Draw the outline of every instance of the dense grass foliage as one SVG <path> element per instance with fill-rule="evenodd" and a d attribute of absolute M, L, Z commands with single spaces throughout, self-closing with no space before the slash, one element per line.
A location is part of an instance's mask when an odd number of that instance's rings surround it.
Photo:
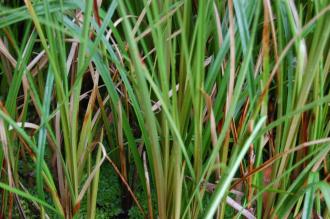
<path fill-rule="evenodd" d="M 0 0 L 0 218 L 84 218 L 205 218 L 330 218 L 330 74 L 330 0 L 165 0 L 161 1 L 153 0 Z"/>

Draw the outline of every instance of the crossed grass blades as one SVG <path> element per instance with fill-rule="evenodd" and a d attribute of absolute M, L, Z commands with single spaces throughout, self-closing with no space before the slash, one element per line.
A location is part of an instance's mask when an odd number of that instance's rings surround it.
<path fill-rule="evenodd" d="M 330 128 L 329 112 L 330 92 L 329 68 L 330 0 L 305 1 L 281 0 L 230 0 L 226 1 L 208 0 L 138 0 L 134 1 L 76 0 L 11 1 L 1 0 L 0 9 L 0 197 L 0 218 L 29 218 L 33 215 L 39 218 L 99 218 L 101 209 L 97 203 L 100 198 L 108 195 L 111 203 L 111 194 L 104 193 L 108 175 L 118 177 L 121 205 L 117 217 L 149 218 L 329 218 L 330 200 L 329 172 Z M 129 213 L 132 208 L 136 209 L 134 214 Z"/>

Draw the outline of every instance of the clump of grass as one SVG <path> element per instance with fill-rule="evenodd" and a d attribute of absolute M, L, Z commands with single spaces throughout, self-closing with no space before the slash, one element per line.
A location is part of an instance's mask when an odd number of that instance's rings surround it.
<path fill-rule="evenodd" d="M 83 1 L 20 1 L 0 2 L 0 166 L 0 218 L 12 218 L 14 214 L 26 219 L 27 212 L 33 212 L 40 217 L 76 218 L 82 215 L 88 218 L 97 218 L 99 192 L 103 191 L 104 169 L 100 171 L 102 165 L 110 166 L 120 183 L 122 216 L 127 217 L 133 214 L 131 209 L 138 210 L 141 218 L 225 218 L 229 213 L 234 217 L 259 218 L 293 218 L 329 217 L 330 202 L 329 169 L 330 132 L 329 113 L 330 27 L 327 22 L 330 18 L 330 1 L 244 1 L 238 0 L 218 1 L 212 0 L 116 1 L 89 0 Z M 33 165 L 32 169 L 23 166 Z"/>

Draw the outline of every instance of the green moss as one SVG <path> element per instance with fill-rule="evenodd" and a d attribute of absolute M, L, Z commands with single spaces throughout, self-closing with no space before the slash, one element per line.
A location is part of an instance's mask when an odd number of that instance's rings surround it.
<path fill-rule="evenodd" d="M 121 190 L 120 183 L 117 176 L 109 164 L 104 164 L 101 168 L 100 179 L 99 190 L 97 196 L 97 202 L 96 206 L 97 212 L 96 211 L 97 218 L 115 218 L 122 213 L 121 204 Z M 87 212 L 86 206 L 87 200 L 86 196 L 83 200 L 79 218 L 86 218 Z"/>

